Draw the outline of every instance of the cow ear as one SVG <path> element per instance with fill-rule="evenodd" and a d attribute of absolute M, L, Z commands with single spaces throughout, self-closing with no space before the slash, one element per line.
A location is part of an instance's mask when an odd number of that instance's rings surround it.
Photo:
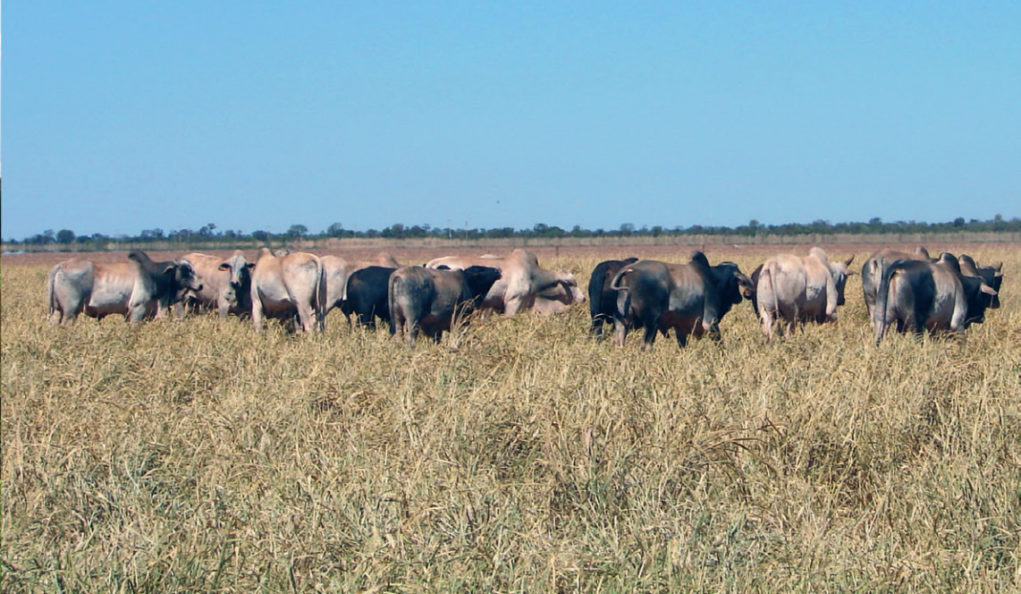
<path fill-rule="evenodd" d="M 219 263 L 218 270 L 223 271 L 229 271 L 230 267 L 230 265 L 226 262 L 224 262 L 220 264 Z"/>
<path fill-rule="evenodd" d="M 990 266 L 998 273 L 1002 273 L 1002 261 L 996 263 Z"/>
<path fill-rule="evenodd" d="M 980 284 L 980 292 L 993 296 L 997 295 L 997 292 L 985 283 Z"/>
<path fill-rule="evenodd" d="M 844 261 L 845 266 L 849 266 L 852 262 L 854 259 L 855 255 L 853 253 L 849 258 Z"/>
<path fill-rule="evenodd" d="M 255 263 L 247 262 L 244 267 L 250 270 L 254 268 L 256 264 Z"/>
<path fill-rule="evenodd" d="M 163 274 L 169 274 L 173 272 L 177 266 L 177 264 L 175 263 L 169 263 L 164 267 L 163 271 Z"/>

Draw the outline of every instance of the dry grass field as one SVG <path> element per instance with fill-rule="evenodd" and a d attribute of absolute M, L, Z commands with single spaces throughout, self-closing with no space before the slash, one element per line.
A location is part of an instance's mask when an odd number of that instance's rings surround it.
<path fill-rule="evenodd" d="M 738 305 L 722 322 L 723 345 L 698 340 L 683 350 L 662 336 L 647 354 L 634 334 L 623 349 L 589 339 L 587 304 L 561 316 L 481 319 L 437 346 L 422 340 L 413 350 L 382 333 L 349 328 L 334 311 L 322 336 L 291 336 L 276 325 L 257 337 L 249 322 L 205 316 L 129 327 L 120 319 L 81 319 L 72 328 L 47 325 L 44 285 L 48 265 L 4 262 L 2 272 L 2 578 L 2 591 L 725 591 L 1017 591 L 1021 586 L 1021 254 L 1017 245 L 991 244 L 967 250 L 983 262 L 1004 260 L 1003 306 L 958 341 L 891 336 L 875 347 L 856 275 L 850 279 L 839 322 L 766 345 L 748 302 Z M 538 253 L 545 267 L 573 269 L 582 285 L 599 259 L 632 255 L 624 248 L 604 252 Z M 747 274 L 771 252 L 706 248 L 709 260 L 734 259 Z M 636 254 L 685 262 L 687 249 Z M 853 253 L 847 246 L 831 249 L 833 258 Z M 856 250 L 856 269 L 871 249 Z"/>

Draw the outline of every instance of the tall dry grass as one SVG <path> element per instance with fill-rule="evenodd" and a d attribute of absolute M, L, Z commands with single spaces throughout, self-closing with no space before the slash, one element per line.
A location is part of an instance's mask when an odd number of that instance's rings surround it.
<path fill-rule="evenodd" d="M 873 347 L 856 276 L 837 326 L 811 327 L 788 341 L 764 344 L 749 303 L 738 306 L 722 323 L 724 346 L 701 340 L 682 351 L 663 338 L 645 354 L 636 335 L 621 349 L 588 339 L 585 306 L 559 317 L 484 318 L 438 347 L 424 340 L 411 350 L 382 333 L 349 330 L 337 313 L 320 337 L 289 336 L 276 326 L 257 337 L 248 322 L 210 316 L 130 327 L 117 319 L 83 319 L 68 329 L 47 326 L 43 290 L 46 268 L 6 267 L 2 272 L 2 590 L 154 591 L 487 590 L 507 591 L 872 590 L 1004 591 L 1021 588 L 1021 304 L 1014 290 L 1021 272 L 1021 253 L 994 249 L 977 257 L 1007 261 L 1003 307 L 969 332 L 966 343 L 894 336 Z M 584 283 L 597 260 L 563 258 L 548 265 L 576 270 Z M 737 262 L 747 272 L 765 257 L 762 253 Z"/>

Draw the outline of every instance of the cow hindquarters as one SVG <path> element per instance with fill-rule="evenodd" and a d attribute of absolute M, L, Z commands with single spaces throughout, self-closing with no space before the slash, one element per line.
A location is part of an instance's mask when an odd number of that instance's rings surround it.
<path fill-rule="evenodd" d="M 404 282 L 403 276 L 397 273 L 391 275 L 388 281 L 388 303 L 390 311 L 392 334 L 407 340 L 408 346 L 413 346 L 417 337 L 418 325 L 417 321 L 420 317 L 417 313 L 413 300 L 408 297 L 406 288 L 402 286 Z"/>

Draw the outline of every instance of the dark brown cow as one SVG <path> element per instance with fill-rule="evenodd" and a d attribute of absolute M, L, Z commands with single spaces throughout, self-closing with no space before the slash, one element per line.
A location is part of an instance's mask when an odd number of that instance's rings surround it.
<path fill-rule="evenodd" d="M 617 305 L 618 292 L 610 288 L 611 283 L 614 277 L 621 268 L 638 260 L 635 256 L 622 260 L 609 260 L 598 263 L 593 270 L 588 287 L 588 292 L 591 320 L 590 335 L 601 339 L 604 324 L 612 324 Z"/>
<path fill-rule="evenodd" d="M 349 278 L 356 271 L 372 266 L 379 266 L 395 269 L 400 266 L 394 257 L 388 252 L 383 251 L 378 253 L 374 259 L 364 260 L 355 260 L 333 255 L 320 256 L 320 259 L 324 267 L 326 278 L 326 298 L 325 313 L 328 314 L 333 308 L 342 308 L 346 298 L 346 289 Z"/>
<path fill-rule="evenodd" d="M 980 278 L 991 288 L 997 292 L 997 294 L 989 297 L 990 301 L 989 308 L 997 310 L 1000 306 L 999 293 L 1001 289 L 1003 279 L 1002 262 L 998 262 L 989 266 L 979 266 L 972 257 L 966 254 L 962 254 L 959 259 L 962 275 Z"/>
<path fill-rule="evenodd" d="M 703 253 L 699 251 L 693 254 L 689 263 L 680 265 L 651 260 L 642 260 L 622 268 L 611 282 L 611 288 L 619 291 L 617 311 L 615 315 L 615 341 L 618 346 L 623 346 L 628 330 L 639 325 L 644 328 L 643 349 L 651 348 L 658 330 L 665 335 L 669 329 L 674 328 L 678 346 L 685 347 L 688 334 L 699 338 L 708 333 L 715 341 L 720 339 L 719 324 L 724 315 L 742 299 L 741 289 L 750 287 L 751 282 L 732 261 L 711 266 Z"/>
<path fill-rule="evenodd" d="M 924 246 L 918 246 L 914 252 L 910 254 L 889 248 L 885 248 L 870 256 L 863 264 L 861 272 L 862 287 L 864 300 L 870 317 L 871 317 L 876 299 L 878 287 L 884 272 L 885 265 L 898 260 L 917 260 L 932 261 L 928 252 Z"/>

